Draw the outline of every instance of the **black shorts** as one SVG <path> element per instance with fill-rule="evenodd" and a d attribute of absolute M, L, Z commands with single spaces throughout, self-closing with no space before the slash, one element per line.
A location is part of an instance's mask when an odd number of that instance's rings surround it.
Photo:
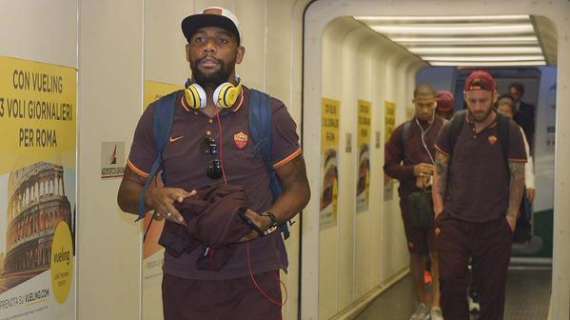
<path fill-rule="evenodd" d="M 434 246 L 434 227 L 426 228 L 422 228 L 414 227 L 411 223 L 410 215 L 414 213 L 407 209 L 406 201 L 400 200 L 400 205 L 402 216 L 405 232 L 407 242 L 407 246 L 410 253 L 414 254 L 423 255 L 427 255 L 433 250 Z"/>

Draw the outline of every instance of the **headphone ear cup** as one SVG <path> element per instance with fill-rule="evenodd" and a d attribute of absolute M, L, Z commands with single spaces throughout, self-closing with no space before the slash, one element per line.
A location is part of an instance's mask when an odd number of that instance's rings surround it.
<path fill-rule="evenodd" d="M 195 83 L 186 88 L 184 91 L 184 96 L 186 104 L 190 109 L 198 110 L 206 107 L 207 103 L 207 98 L 206 93 L 202 87 Z"/>
<path fill-rule="evenodd" d="M 213 94 L 213 99 L 216 105 L 220 108 L 224 109 L 233 107 L 241 93 L 241 85 L 235 86 L 228 82 L 226 82 L 217 87 Z"/>

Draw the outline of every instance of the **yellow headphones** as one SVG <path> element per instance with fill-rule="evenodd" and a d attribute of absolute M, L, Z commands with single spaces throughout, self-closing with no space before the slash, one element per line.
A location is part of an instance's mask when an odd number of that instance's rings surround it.
<path fill-rule="evenodd" d="M 236 76 L 237 85 L 227 82 L 220 84 L 214 91 L 213 96 L 213 100 L 216 106 L 223 109 L 230 108 L 234 106 L 242 91 L 242 86 L 240 78 Z M 207 96 L 205 91 L 199 84 L 195 83 L 190 84 L 190 80 L 188 80 L 184 94 L 186 104 L 190 109 L 198 110 L 206 107 L 207 103 Z"/>

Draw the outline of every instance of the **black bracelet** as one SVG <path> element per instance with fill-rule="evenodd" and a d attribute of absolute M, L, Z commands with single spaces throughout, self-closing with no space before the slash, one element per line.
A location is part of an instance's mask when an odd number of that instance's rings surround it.
<path fill-rule="evenodd" d="M 265 235 L 264 231 L 262 230 L 253 222 L 245 215 L 245 213 L 247 209 L 245 208 L 240 208 L 238 214 L 244 223 L 250 227 L 252 229 L 257 232 L 260 237 Z"/>
<path fill-rule="evenodd" d="M 274 216 L 272 212 L 268 211 L 266 211 L 262 213 L 261 212 L 260 216 L 267 217 L 270 219 L 271 223 L 264 231 L 264 235 L 268 235 L 276 231 L 282 223 L 278 221 L 276 217 Z"/>
<path fill-rule="evenodd" d="M 264 212 L 259 214 L 260 216 L 269 217 L 271 221 L 271 223 L 270 227 L 273 226 L 277 226 L 281 224 L 281 222 L 279 222 L 272 212 L 268 211 L 266 211 Z"/>

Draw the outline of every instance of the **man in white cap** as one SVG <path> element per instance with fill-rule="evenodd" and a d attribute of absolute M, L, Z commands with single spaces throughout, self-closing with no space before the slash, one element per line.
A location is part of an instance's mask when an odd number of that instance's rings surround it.
<path fill-rule="evenodd" d="M 143 193 L 146 208 L 155 210 L 155 218 L 166 219 L 167 224 L 183 224 L 187 222 L 177 208 L 187 197 L 196 197 L 192 190 L 199 190 L 209 186 L 222 184 L 240 186 L 245 190 L 247 207 L 242 218 L 247 220 L 253 231 L 237 243 L 228 244 L 233 250 L 231 256 L 220 257 L 221 250 L 214 250 L 205 243 L 190 251 L 174 254 L 167 247 L 164 264 L 164 275 L 162 287 L 164 318 L 168 320 L 191 319 L 281 319 L 282 301 L 279 270 L 287 269 L 287 256 L 281 232 L 273 232 L 304 208 L 311 196 L 295 124 L 281 101 L 244 86 L 235 73 L 235 65 L 241 63 L 245 53 L 241 40 L 238 21 L 234 14 L 225 8 L 211 7 L 182 20 L 182 30 L 187 40 L 186 54 L 192 73 L 185 90 L 177 96 L 170 138 L 162 154 L 162 162 L 164 186 L 151 187 L 145 194 L 143 187 L 158 155 L 153 132 L 153 117 L 158 104 L 152 104 L 142 116 L 136 129 L 126 172 L 119 191 L 118 203 L 125 212 L 139 213 L 138 201 Z M 270 157 L 259 153 L 263 147 L 256 135 L 250 118 L 259 105 L 270 111 L 269 135 Z M 282 193 L 272 192 L 273 173 L 279 178 Z M 267 97 L 265 106 L 260 103 L 261 96 Z"/>

